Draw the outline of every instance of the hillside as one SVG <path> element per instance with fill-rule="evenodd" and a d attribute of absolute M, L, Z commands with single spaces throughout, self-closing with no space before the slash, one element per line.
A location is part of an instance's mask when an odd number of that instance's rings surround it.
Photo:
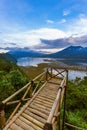
<path fill-rule="evenodd" d="M 13 63 L 16 63 L 17 62 L 15 58 L 11 55 L 7 53 L 0 53 L 0 62 L 4 62 L 9 61 Z"/>

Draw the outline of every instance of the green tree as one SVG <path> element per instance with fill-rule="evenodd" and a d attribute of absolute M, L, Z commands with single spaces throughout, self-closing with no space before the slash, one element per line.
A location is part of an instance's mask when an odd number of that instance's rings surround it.
<path fill-rule="evenodd" d="M 14 87 L 16 91 L 17 90 L 21 87 L 26 83 L 26 78 L 24 77 L 23 76 L 21 72 L 19 71 L 21 70 L 16 69 L 18 70 L 14 70 L 10 72 L 10 77 L 11 83 Z"/>

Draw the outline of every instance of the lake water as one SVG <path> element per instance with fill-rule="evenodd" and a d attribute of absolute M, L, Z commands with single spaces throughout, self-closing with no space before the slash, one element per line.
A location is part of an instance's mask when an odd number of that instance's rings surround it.
<path fill-rule="evenodd" d="M 38 64 L 43 63 L 48 63 L 46 60 L 46 58 L 36 58 L 27 57 L 23 58 L 19 58 L 17 62 L 18 65 L 21 66 L 38 66 Z M 49 57 L 49 59 L 50 59 L 50 58 Z"/>
<path fill-rule="evenodd" d="M 20 66 L 36 66 L 37 68 L 38 64 L 43 63 L 50 63 L 45 59 L 47 58 L 34 58 L 26 57 L 24 58 L 19 58 L 17 64 Z M 87 76 L 87 72 L 75 71 L 69 71 L 69 79 L 72 80 L 76 78 L 77 77 L 79 77 L 84 78 L 82 77 Z M 82 62 L 80 63 L 79 61 L 79 64 L 85 65 L 86 63 L 87 65 L 87 63 Z M 51 60 L 52 60 L 54 59 L 48 58 L 46 59 Z M 77 62 L 77 64 L 78 64 L 78 63 Z"/>

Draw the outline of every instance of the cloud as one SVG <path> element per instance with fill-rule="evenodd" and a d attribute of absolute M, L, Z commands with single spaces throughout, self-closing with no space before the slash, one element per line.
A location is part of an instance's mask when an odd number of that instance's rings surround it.
<path fill-rule="evenodd" d="M 53 24 L 55 22 L 52 20 L 46 20 L 46 23 Z"/>
<path fill-rule="evenodd" d="M 65 23 L 66 23 L 66 19 L 61 19 L 58 23 L 62 24 Z"/>
<path fill-rule="evenodd" d="M 45 48 L 43 49 L 53 48 L 60 47 L 58 48 L 64 47 L 70 45 L 76 45 L 80 43 L 80 45 L 86 45 L 87 25 L 87 17 L 85 15 L 81 15 L 81 14 L 76 18 L 78 19 L 74 19 L 69 22 L 64 19 L 61 20 L 61 23 L 64 23 L 65 21 L 64 27 L 66 24 L 66 30 L 61 30 L 58 28 L 47 28 L 45 27 L 31 30 L 25 29 L 25 32 L 23 27 L 21 30 L 21 27 L 17 25 L 14 25 L 12 28 L 12 24 L 10 28 L 8 25 L 5 31 L 4 31 L 1 29 L 0 31 L 3 33 L 0 33 L 0 46 L 3 47 L 16 47 L 16 46 L 20 47 L 24 47 L 39 48 Z M 42 42 L 40 39 L 50 40 L 49 44 L 43 43 Z M 5 25 L 4 27 L 6 27 Z M 57 38 L 57 42 L 56 40 Z"/>
<path fill-rule="evenodd" d="M 68 10 L 64 10 L 63 12 L 63 16 L 66 16 L 70 14 L 71 12 L 69 9 Z"/>
<path fill-rule="evenodd" d="M 3 43 L 17 43 L 17 47 L 18 46 L 22 47 L 27 46 L 31 47 L 36 45 L 41 44 L 40 38 L 41 39 L 52 39 L 50 40 L 54 39 L 66 37 L 66 34 L 62 31 L 58 29 L 48 28 L 42 28 L 34 30 L 33 30 L 22 32 L 21 31 L 14 33 L 8 33 L 7 35 L 7 33 L 3 35 L 3 33 L 1 37 L 0 36 L 0 41 Z M 9 46 L 13 46 L 15 45 L 9 44 Z"/>
<path fill-rule="evenodd" d="M 80 36 L 78 37 L 79 36 L 75 37 L 70 36 L 72 37 L 63 38 L 52 40 L 41 39 L 41 43 L 43 43 L 34 47 L 37 49 L 47 49 L 45 48 L 50 49 L 54 49 L 59 48 L 59 49 L 67 47 L 73 45 L 80 45 L 87 46 L 87 35 L 83 36 Z"/>
<path fill-rule="evenodd" d="M 78 34 L 78 36 L 86 35 L 87 33 L 87 18 L 85 15 L 84 18 L 82 14 L 82 16 L 80 15 L 76 18 L 78 19 L 74 19 L 68 24 L 67 29 L 67 34 L 69 35 Z"/>

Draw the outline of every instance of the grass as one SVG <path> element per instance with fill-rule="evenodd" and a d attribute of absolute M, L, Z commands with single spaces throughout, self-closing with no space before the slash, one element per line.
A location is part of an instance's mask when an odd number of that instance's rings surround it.
<path fill-rule="evenodd" d="M 26 75 L 30 80 L 31 78 L 31 80 L 44 71 L 45 68 L 49 67 L 49 65 L 45 63 L 41 63 L 43 64 L 38 64 L 38 66 L 37 67 L 31 66 L 25 67 L 21 67 L 22 70 Z"/>

